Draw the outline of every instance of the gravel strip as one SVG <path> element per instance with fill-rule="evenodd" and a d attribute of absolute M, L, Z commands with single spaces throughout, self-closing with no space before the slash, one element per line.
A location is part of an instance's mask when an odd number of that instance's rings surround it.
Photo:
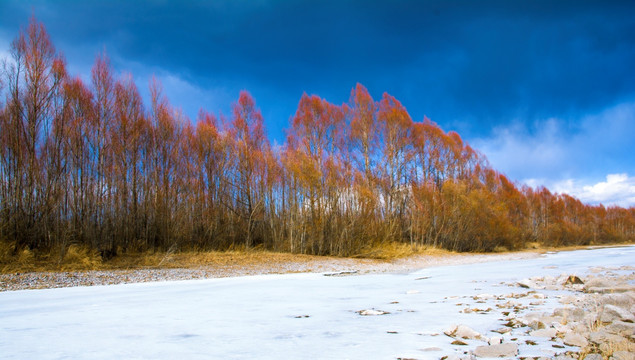
<path fill-rule="evenodd" d="M 530 258 L 540 256 L 535 252 L 524 252 L 520 253 L 490 254 L 460 254 L 436 256 L 420 255 L 389 261 L 382 261 L 366 259 L 338 258 L 327 258 L 308 261 L 292 261 L 279 263 L 220 266 L 206 266 L 198 268 L 162 268 L 123 270 L 107 270 L 56 272 L 36 272 L 5 274 L 0 274 L 0 291 L 7 291 L 84 286 L 107 285 L 150 282 L 184 280 L 230 277 L 268 274 L 301 273 L 305 272 L 355 274 L 387 272 L 410 272 L 423 268 L 435 266 L 452 265 Z"/>

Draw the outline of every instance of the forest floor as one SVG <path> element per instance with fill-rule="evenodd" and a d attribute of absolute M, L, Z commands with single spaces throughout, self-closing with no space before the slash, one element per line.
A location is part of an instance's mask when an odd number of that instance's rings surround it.
<path fill-rule="evenodd" d="M 246 251 L 162 253 L 121 255 L 103 263 L 92 264 L 90 258 L 74 255 L 80 260 L 64 265 L 41 262 L 36 266 L 37 262 L 31 262 L 21 268 L 19 262 L 11 263 L 0 268 L 0 291 L 100 285 L 229 277 L 270 274 L 299 273 L 305 272 L 342 274 L 388 273 L 405 273 L 428 267 L 448 265 L 458 265 L 507 260 L 535 258 L 548 251 L 570 250 L 573 248 L 560 248 L 556 249 L 536 249 L 514 252 L 490 253 L 457 253 L 436 249 L 425 249 L 409 255 L 384 259 L 331 257 L 270 252 L 258 250 Z"/>

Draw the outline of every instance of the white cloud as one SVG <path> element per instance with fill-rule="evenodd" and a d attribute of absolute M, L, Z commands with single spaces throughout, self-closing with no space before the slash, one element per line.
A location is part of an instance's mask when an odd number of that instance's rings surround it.
<path fill-rule="evenodd" d="M 0 61 L 9 60 L 10 60 L 11 57 L 9 52 L 4 48 L 1 42 L 0 43 Z"/>
<path fill-rule="evenodd" d="M 0 31 L 0 61 L 7 59 L 11 57 L 9 52 L 11 47 L 11 41 L 10 39 L 5 32 Z"/>
<path fill-rule="evenodd" d="M 470 141 L 475 147 L 485 154 L 494 167 L 516 178 L 521 178 L 542 176 L 546 173 L 551 173 L 557 169 L 567 156 L 567 146 L 560 140 L 563 136 L 557 122 L 553 118 L 537 126 L 535 134 L 530 134 L 526 126 L 518 121 L 516 121 L 507 127 L 502 127 L 495 129 L 492 137 Z"/>
<path fill-rule="evenodd" d="M 552 185 L 552 189 L 556 192 L 563 193 L 567 193 L 576 197 L 585 203 L 596 204 L 603 204 L 607 206 L 614 205 L 625 207 L 635 206 L 635 176 L 630 176 L 625 173 L 620 174 L 611 174 L 607 175 L 605 181 L 601 181 L 594 184 L 581 184 L 579 181 L 569 180 L 562 181 Z"/>
<path fill-rule="evenodd" d="M 509 125 L 496 128 L 488 138 L 467 139 L 472 145 L 486 155 L 493 167 L 513 178 L 533 187 L 543 185 L 555 192 L 565 192 L 575 196 L 588 203 L 610 205 L 635 206 L 635 176 L 627 174 L 635 168 L 635 155 L 631 152 L 635 145 L 635 101 L 618 104 L 603 111 L 576 119 L 562 119 L 552 118 L 535 122 L 530 125 L 518 119 Z"/>
<path fill-rule="evenodd" d="M 115 73 L 128 73 L 133 74 L 135 82 L 146 106 L 150 105 L 149 83 L 153 75 L 162 83 L 163 93 L 168 99 L 171 105 L 182 110 L 192 121 L 195 121 L 199 111 L 202 108 L 209 112 L 217 114 L 221 110 L 225 115 L 229 115 L 229 105 L 238 98 L 238 92 L 232 93 L 224 87 L 214 87 L 204 88 L 193 82 L 187 79 L 186 74 L 169 71 L 163 68 L 148 66 L 132 60 L 126 60 L 115 54 L 108 53 L 112 60 L 112 63 L 115 68 Z"/>
<path fill-rule="evenodd" d="M 4 96 L 6 89 L 7 84 L 6 83 L 4 77 L 5 66 L 7 66 L 13 63 L 9 52 L 10 48 L 10 42 L 3 32 L 0 32 L 0 107 L 4 102 Z"/>
<path fill-rule="evenodd" d="M 238 94 L 230 94 L 224 87 L 219 87 L 203 88 L 185 79 L 177 74 L 164 71 L 160 71 L 155 76 L 162 82 L 164 93 L 172 105 L 182 109 L 192 120 L 196 120 L 199 110 L 202 108 L 209 112 L 214 113 L 222 111 L 228 116 L 228 105 L 238 98 Z M 146 87 L 152 75 L 147 73 L 147 77 L 141 85 Z M 151 104 L 148 100 L 147 104 Z"/>

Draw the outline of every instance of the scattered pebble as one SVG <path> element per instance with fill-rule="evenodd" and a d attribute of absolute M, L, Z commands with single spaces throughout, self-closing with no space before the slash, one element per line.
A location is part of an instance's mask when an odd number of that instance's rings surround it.
<path fill-rule="evenodd" d="M 390 314 L 389 312 L 381 310 L 369 309 L 364 309 L 366 310 L 361 310 L 357 311 L 358 314 L 362 316 L 374 316 Z"/>

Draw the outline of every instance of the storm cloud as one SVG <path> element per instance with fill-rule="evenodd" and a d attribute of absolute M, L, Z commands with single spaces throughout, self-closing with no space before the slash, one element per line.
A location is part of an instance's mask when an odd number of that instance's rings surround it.
<path fill-rule="evenodd" d="M 140 88 L 145 89 L 151 74 L 158 74 L 172 102 L 193 119 L 200 108 L 228 113 L 241 88 L 251 91 L 263 113 L 271 139 L 282 143 L 284 130 L 303 92 L 317 94 L 334 103 L 347 102 L 351 87 L 362 82 L 377 100 L 384 91 L 400 99 L 416 122 L 427 116 L 447 130 L 455 130 L 485 153 L 496 167 L 518 181 L 533 178 L 553 182 L 575 179 L 599 183 L 609 174 L 635 174 L 635 155 L 619 154 L 609 142 L 614 133 L 604 131 L 611 126 L 610 111 L 635 102 L 635 2 L 617 1 L 306 1 L 9 1 L 0 2 L 0 45 L 7 46 L 32 14 L 46 25 L 58 49 L 66 55 L 71 70 L 87 78 L 95 55 L 106 49 L 117 71 L 132 71 Z M 623 153 L 632 153 L 635 146 L 632 136 L 619 142 Z M 632 110 L 621 122 L 634 123 Z M 535 164 L 518 168 L 519 163 Z"/>

